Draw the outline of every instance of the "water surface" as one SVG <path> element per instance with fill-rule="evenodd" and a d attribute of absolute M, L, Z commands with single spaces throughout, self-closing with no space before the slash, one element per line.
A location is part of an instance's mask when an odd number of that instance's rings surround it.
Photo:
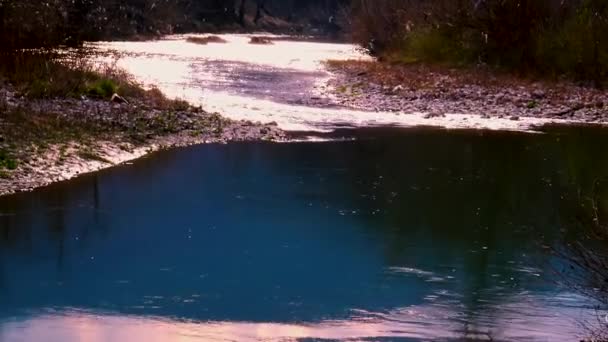
<path fill-rule="evenodd" d="M 267 122 L 276 122 L 283 130 L 328 132 L 340 127 L 401 126 L 412 126 L 429 125 L 452 128 L 478 128 L 523 131 L 531 129 L 535 126 L 558 120 L 523 118 L 517 121 L 506 118 L 485 119 L 480 115 L 450 113 L 445 117 L 424 118 L 427 113 L 393 112 L 355 110 L 342 107 L 335 100 L 326 82 L 331 76 L 323 65 L 326 60 L 371 60 L 352 44 L 343 44 L 287 40 L 285 36 L 270 45 L 253 45 L 248 43 L 252 35 L 225 34 L 221 36 L 227 43 L 201 45 L 186 41 L 187 36 L 172 36 L 156 41 L 134 42 L 111 42 L 90 44 L 104 51 L 114 51 L 102 61 L 112 63 L 126 70 L 145 85 L 157 87 L 170 97 L 185 99 L 191 103 L 202 105 L 206 110 L 220 113 L 228 118 Z"/>
<path fill-rule="evenodd" d="M 562 244 L 562 229 L 569 229 L 580 194 L 591 188 L 593 180 L 608 175 L 608 161 L 599 157 L 608 147 L 606 131 L 572 129 L 540 135 L 434 130 L 386 130 L 356 131 L 358 140 L 320 143 L 208 145 L 160 153 L 124 166 L 24 194 L 0 198 L 0 341 L 291 341 L 308 340 L 403 341 L 477 339 L 499 341 L 572 341 L 581 334 L 579 323 L 593 315 L 586 301 L 556 283 L 553 269 L 561 264 L 540 246 Z"/>

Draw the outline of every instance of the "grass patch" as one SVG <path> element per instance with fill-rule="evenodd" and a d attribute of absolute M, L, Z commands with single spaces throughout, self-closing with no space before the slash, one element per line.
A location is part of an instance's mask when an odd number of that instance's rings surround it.
<path fill-rule="evenodd" d="M 36 145 L 41 149 L 46 149 L 50 144 L 61 143 L 67 141 L 81 141 L 90 136 L 104 132 L 104 127 L 96 125 L 94 122 L 88 121 L 71 120 L 57 112 L 37 110 L 23 107 L 13 108 L 2 113 L 2 118 L 8 128 L 2 132 L 5 136 L 7 140 L 12 142 L 15 146 L 32 145 Z"/>
<path fill-rule="evenodd" d="M 93 97 L 106 98 L 111 98 L 113 94 L 118 93 L 119 88 L 115 81 L 108 79 L 100 79 L 90 85 L 87 94 Z"/>
<path fill-rule="evenodd" d="M 533 109 L 538 107 L 539 105 L 540 104 L 536 101 L 534 100 L 527 102 L 527 108 L 529 109 Z"/>
<path fill-rule="evenodd" d="M 0 169 L 13 170 L 17 169 L 18 167 L 18 163 L 17 159 L 11 156 L 8 152 L 4 150 L 0 150 Z"/>
<path fill-rule="evenodd" d="M 0 76 L 17 88 L 25 96 L 36 99 L 76 97 L 87 96 L 108 99 L 115 93 L 124 97 L 141 98 L 155 98 L 159 95 L 144 89 L 126 72 L 113 65 L 105 65 L 101 66 L 95 65 L 91 62 L 93 51 L 87 51 L 71 52 L 67 54 L 60 54 L 50 51 L 16 51 L 0 54 Z"/>
<path fill-rule="evenodd" d="M 12 178 L 11 173 L 6 171 L 7 170 L 1 170 L 0 168 L 0 179 L 10 179 Z"/>
<path fill-rule="evenodd" d="M 115 93 L 125 98 L 143 100 L 145 104 L 155 108 L 173 111 L 181 111 L 189 109 L 190 105 L 184 101 L 167 99 L 158 88 L 144 89 L 129 73 L 111 64 L 101 65 L 94 65 L 91 61 L 95 51 L 80 51 L 67 54 L 60 54 L 50 51 L 18 51 L 9 53 L 0 53 L 0 78 L 5 80 L 15 87 L 18 92 L 32 99 L 73 98 L 80 98 L 84 96 L 92 98 L 109 100 Z"/>
<path fill-rule="evenodd" d="M 44 158 L 45 154 L 59 147 L 58 165 L 67 160 L 66 145 L 86 146 L 76 152 L 79 158 L 113 164 L 93 149 L 90 142 L 104 140 L 139 145 L 158 135 L 175 133 L 191 128 L 192 123 L 181 119 L 200 111 L 184 101 L 167 99 L 157 88 L 143 89 L 128 73 L 113 66 L 94 67 L 81 55 L 60 56 L 51 52 L 20 52 L 0 55 L 0 80 L 8 83 L 7 90 L 16 92 L 17 97 L 9 104 L 6 99 L 0 98 L 0 170 L 7 172 L 18 168 L 21 163 L 28 164 L 33 155 Z M 82 96 L 107 101 L 114 93 L 134 101 L 120 107 L 93 101 L 62 101 L 68 98 L 78 99 Z M 31 101 L 22 97 L 37 99 L 56 99 L 53 101 Z"/>

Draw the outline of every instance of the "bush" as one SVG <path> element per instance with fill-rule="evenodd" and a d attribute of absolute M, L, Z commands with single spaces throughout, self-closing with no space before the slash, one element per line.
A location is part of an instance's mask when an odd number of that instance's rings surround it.
<path fill-rule="evenodd" d="M 601 0 L 486 0 L 477 2 L 444 0 L 362 0 L 354 2 L 352 11 L 353 39 L 372 53 L 391 60 L 451 63 L 456 65 L 466 63 L 481 63 L 517 71 L 553 76 L 566 75 L 575 79 L 593 81 L 596 86 L 602 86 L 608 75 L 608 39 L 604 37 L 608 29 L 608 2 Z"/>
<path fill-rule="evenodd" d="M 93 67 L 85 62 L 85 56 L 80 56 L 76 59 L 65 60 L 65 56 L 61 56 L 49 51 L 22 51 L 0 54 L 0 75 L 10 82 L 26 95 L 32 98 L 49 98 L 54 97 L 77 96 L 83 94 L 86 88 L 86 84 L 96 78 Z"/>
<path fill-rule="evenodd" d="M 442 63 L 447 62 L 460 65 L 472 62 L 474 59 L 476 48 L 468 47 L 464 45 L 465 40 L 462 39 L 456 34 L 438 29 L 422 29 L 410 33 L 400 47 L 397 54 L 389 58 L 390 61 L 416 62 L 420 61 L 438 63 Z"/>
<path fill-rule="evenodd" d="M 85 52 L 81 51 L 67 55 L 61 55 L 48 51 L 19 51 L 15 52 L 0 54 L 0 76 L 8 81 L 28 97 L 35 98 L 79 97 L 84 95 L 99 98 L 109 98 L 115 93 L 128 97 L 147 97 L 149 92 L 145 90 L 126 72 L 113 65 L 97 66 L 90 62 L 93 51 Z"/>
<path fill-rule="evenodd" d="M 0 150 L 0 169 L 14 170 L 18 168 L 18 163 L 16 159 L 15 159 L 11 156 L 6 151 L 2 150 Z"/>
<path fill-rule="evenodd" d="M 115 82 L 110 79 L 101 79 L 98 80 L 90 86 L 87 92 L 90 96 L 104 98 L 110 98 L 114 94 L 118 92 L 118 87 Z"/>
<path fill-rule="evenodd" d="M 597 86 L 604 82 L 608 75 L 608 43 L 602 34 L 597 32 L 600 27 L 604 30 L 608 29 L 607 23 L 598 20 L 597 16 L 587 8 L 581 8 L 560 27 L 544 31 L 539 37 L 536 49 L 536 59 L 545 62 L 538 65 L 544 73 L 565 74 L 577 79 L 594 81 Z"/>

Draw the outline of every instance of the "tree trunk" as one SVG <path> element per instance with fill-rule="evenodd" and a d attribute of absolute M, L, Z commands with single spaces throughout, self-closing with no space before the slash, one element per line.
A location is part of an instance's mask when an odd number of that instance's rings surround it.
<path fill-rule="evenodd" d="M 243 27 L 246 25 L 245 20 L 246 2 L 248 1 L 244 0 L 241 0 L 240 3 L 238 11 L 238 20 L 239 24 Z"/>
<path fill-rule="evenodd" d="M 605 5 L 600 5 L 594 6 L 592 14 L 592 22 L 591 26 L 592 34 L 591 34 L 593 42 L 592 41 L 593 47 L 593 66 L 594 72 L 593 76 L 594 86 L 599 89 L 603 87 L 603 82 L 601 73 L 600 50 L 600 35 L 602 15 L 604 11 Z"/>
<path fill-rule="evenodd" d="M 4 23 L 5 11 L 4 4 L 0 2 L 0 53 L 3 52 L 4 48 L 7 48 L 7 41 L 5 36 Z"/>
<path fill-rule="evenodd" d="M 256 15 L 253 22 L 257 24 L 260 19 L 265 15 L 263 14 L 268 14 L 268 12 L 265 7 L 265 0 L 258 0 L 257 2 L 257 6 Z"/>

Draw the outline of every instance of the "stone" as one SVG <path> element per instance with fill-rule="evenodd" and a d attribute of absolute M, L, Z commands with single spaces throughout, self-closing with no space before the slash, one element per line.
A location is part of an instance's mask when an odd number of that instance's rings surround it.
<path fill-rule="evenodd" d="M 440 117 L 445 117 L 446 115 L 442 113 L 429 113 L 424 116 L 424 119 L 428 119 Z"/>
<path fill-rule="evenodd" d="M 546 93 L 544 91 L 540 90 L 535 90 L 531 93 L 531 97 L 534 99 L 544 99 L 546 97 Z"/>
<path fill-rule="evenodd" d="M 111 102 L 115 103 L 128 104 L 128 101 L 126 99 L 115 93 L 116 94 L 113 94 L 110 100 Z"/>
<path fill-rule="evenodd" d="M 271 39 L 270 38 L 262 37 L 251 37 L 249 44 L 260 45 L 272 45 L 273 43 Z"/>

